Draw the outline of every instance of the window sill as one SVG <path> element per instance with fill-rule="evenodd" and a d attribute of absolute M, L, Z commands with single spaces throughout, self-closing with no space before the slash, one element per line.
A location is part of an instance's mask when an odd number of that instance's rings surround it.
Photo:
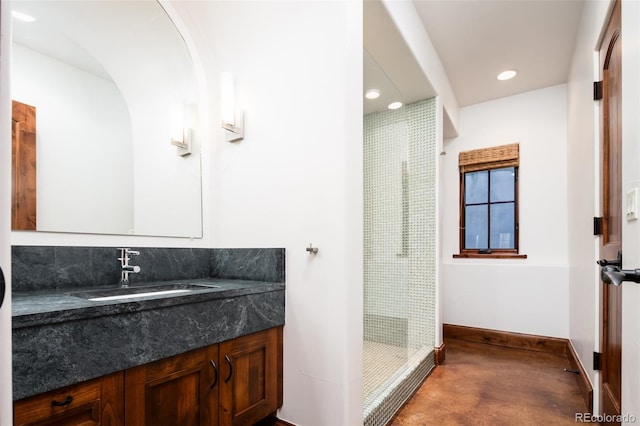
<path fill-rule="evenodd" d="M 488 254 L 472 253 L 465 253 L 461 254 L 454 254 L 452 258 L 459 258 L 482 259 L 527 259 L 527 254 L 505 253 L 492 253 Z"/>

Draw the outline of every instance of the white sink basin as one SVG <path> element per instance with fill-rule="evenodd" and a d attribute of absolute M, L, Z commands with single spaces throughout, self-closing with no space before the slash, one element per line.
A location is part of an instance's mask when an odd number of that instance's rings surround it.
<path fill-rule="evenodd" d="M 71 293 L 72 296 L 79 297 L 94 302 L 105 301 L 126 300 L 128 299 L 175 294 L 188 293 L 194 291 L 215 288 L 219 288 L 219 286 L 207 284 L 176 283 L 178 284 L 166 284 L 146 286 L 141 286 L 121 287 L 97 290 L 92 290 L 81 292 Z"/>
<path fill-rule="evenodd" d="M 150 296 L 155 296 L 171 294 L 180 293 L 185 293 L 193 291 L 192 289 L 176 289 L 172 290 L 151 291 L 143 293 L 124 294 L 118 295 L 106 296 L 90 298 L 87 300 L 94 301 L 105 301 L 120 300 L 134 298 Z"/>

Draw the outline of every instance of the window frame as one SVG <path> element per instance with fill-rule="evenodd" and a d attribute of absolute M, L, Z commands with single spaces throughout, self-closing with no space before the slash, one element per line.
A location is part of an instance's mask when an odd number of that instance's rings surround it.
<path fill-rule="evenodd" d="M 519 217 L 519 144 L 512 144 L 497 147 L 461 152 L 459 158 L 459 253 L 452 256 L 456 258 L 488 258 L 521 259 L 527 258 L 527 254 L 520 254 Z M 487 171 L 504 168 L 514 167 L 515 171 L 514 182 L 514 249 L 471 249 L 465 248 L 465 216 L 466 211 L 465 196 L 465 173 Z M 488 245 L 490 245 L 490 218 L 487 225 L 488 236 Z M 486 204 L 489 209 L 491 204 L 489 197 Z M 490 191 L 490 187 L 486 188 Z"/>

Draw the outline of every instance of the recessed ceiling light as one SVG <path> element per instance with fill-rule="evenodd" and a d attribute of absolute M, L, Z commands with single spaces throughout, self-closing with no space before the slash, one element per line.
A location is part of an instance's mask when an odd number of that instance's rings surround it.
<path fill-rule="evenodd" d="M 370 89 L 365 92 L 365 97 L 368 99 L 375 99 L 379 97 L 380 95 L 380 90 L 376 89 Z"/>
<path fill-rule="evenodd" d="M 391 110 L 397 109 L 403 106 L 402 102 L 399 102 L 395 101 L 397 102 L 392 102 L 392 103 L 388 105 L 388 109 L 393 109 Z"/>
<path fill-rule="evenodd" d="M 502 81 L 511 79 L 517 75 L 517 71 L 515 70 L 506 70 L 502 72 L 497 76 L 497 79 Z"/>
<path fill-rule="evenodd" d="M 32 16 L 21 12 L 16 11 L 12 11 L 12 17 L 21 21 L 26 22 L 34 22 L 35 20 L 36 19 Z"/>

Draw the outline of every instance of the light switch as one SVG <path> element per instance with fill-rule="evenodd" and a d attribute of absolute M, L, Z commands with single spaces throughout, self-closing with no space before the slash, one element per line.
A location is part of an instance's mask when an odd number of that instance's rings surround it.
<path fill-rule="evenodd" d="M 627 221 L 633 221 L 638 219 L 638 200 L 639 188 L 633 188 L 626 193 L 626 217 Z"/>

